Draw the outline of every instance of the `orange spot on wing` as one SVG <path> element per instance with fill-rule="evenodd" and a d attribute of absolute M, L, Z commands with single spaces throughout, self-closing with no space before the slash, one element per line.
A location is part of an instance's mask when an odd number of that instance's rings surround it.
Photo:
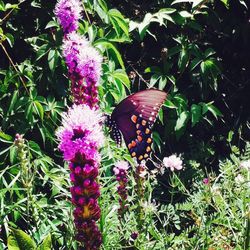
<path fill-rule="evenodd" d="M 137 138 L 140 143 L 142 141 L 142 137 L 138 135 Z"/>
<path fill-rule="evenodd" d="M 144 158 L 148 158 L 150 156 L 148 154 L 144 154 Z"/>
<path fill-rule="evenodd" d="M 141 134 L 141 130 L 137 130 L 136 132 L 139 136 Z"/>
<path fill-rule="evenodd" d="M 137 116 L 136 115 L 132 115 L 131 119 L 133 123 L 136 123 L 137 121 Z"/>
<path fill-rule="evenodd" d="M 152 139 L 150 138 L 148 138 L 147 141 L 148 144 L 152 143 Z"/>
<path fill-rule="evenodd" d="M 150 129 L 146 128 L 145 133 L 148 134 L 150 133 Z"/>
<path fill-rule="evenodd" d="M 138 160 L 142 160 L 143 158 L 143 156 L 141 154 L 138 158 Z"/>
<path fill-rule="evenodd" d="M 130 155 L 133 157 L 137 156 L 136 155 L 136 153 L 134 152 Z"/>
<path fill-rule="evenodd" d="M 131 143 L 128 144 L 128 149 L 131 149 L 132 147 Z"/>
<path fill-rule="evenodd" d="M 131 143 L 131 147 L 135 147 L 136 146 L 136 142 L 133 140 Z"/>
<path fill-rule="evenodd" d="M 151 147 L 149 146 L 147 146 L 146 151 L 146 152 L 150 152 L 151 151 Z"/>
<path fill-rule="evenodd" d="M 141 124 L 144 126 L 145 126 L 147 122 L 145 121 L 147 120 L 142 120 Z"/>

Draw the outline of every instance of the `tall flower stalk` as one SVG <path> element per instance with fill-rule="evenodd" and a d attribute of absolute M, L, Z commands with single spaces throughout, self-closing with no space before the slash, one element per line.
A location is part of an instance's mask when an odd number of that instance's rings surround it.
<path fill-rule="evenodd" d="M 77 33 L 79 19 L 81 18 L 82 6 L 80 0 L 59 0 L 55 9 L 55 13 L 63 29 L 64 33 L 62 50 L 68 70 L 68 75 L 71 82 L 71 92 L 74 104 L 63 116 L 62 126 L 58 130 L 57 135 L 60 142 L 59 148 L 63 153 L 65 160 L 69 162 L 70 174 L 70 178 L 73 184 L 71 188 L 72 202 L 75 206 L 74 213 L 74 221 L 77 229 L 77 233 L 76 237 L 78 241 L 83 242 L 86 250 L 92 250 L 99 249 L 102 241 L 101 234 L 97 226 L 96 222 L 100 217 L 100 209 L 97 200 L 100 195 L 100 188 L 97 179 L 100 160 L 100 156 L 98 150 L 103 140 L 103 136 L 101 130 L 101 118 L 98 112 L 98 93 L 97 89 L 101 73 L 101 68 L 102 58 L 96 49 L 92 47 L 89 41 L 83 36 Z"/>
<path fill-rule="evenodd" d="M 59 141 L 60 139 L 59 149 L 63 152 L 64 160 L 69 161 L 70 174 L 70 178 L 73 184 L 71 188 L 72 202 L 75 206 L 74 215 L 74 221 L 77 229 L 77 233 L 76 237 L 78 241 L 84 242 L 84 245 L 87 250 L 92 250 L 99 249 L 101 242 L 101 234 L 95 222 L 100 218 L 100 209 L 96 199 L 100 196 L 100 188 L 97 182 L 98 168 L 100 160 L 100 156 L 98 150 L 102 143 L 104 138 L 101 129 L 101 117 L 98 112 L 85 105 L 73 105 L 68 112 L 63 114 L 62 126 L 58 129 L 57 134 Z"/>
<path fill-rule="evenodd" d="M 144 198 L 145 186 L 144 188 L 145 177 L 147 173 L 145 162 L 140 162 L 142 163 L 137 164 L 136 170 L 134 175 L 136 183 L 136 192 L 138 197 L 137 212 L 137 217 L 138 215 L 137 222 L 139 231 L 141 231 L 143 229 L 144 219 L 144 213 L 143 208 Z"/>
<path fill-rule="evenodd" d="M 120 207 L 118 211 L 119 217 L 120 220 L 124 218 L 124 215 L 127 210 L 128 207 L 127 200 L 128 195 L 127 192 L 128 174 L 127 171 L 129 168 L 129 164 L 125 161 L 120 161 L 116 163 L 114 168 L 113 169 L 116 179 L 119 184 L 119 185 L 117 188 L 118 193 L 120 197 L 119 200 Z"/>

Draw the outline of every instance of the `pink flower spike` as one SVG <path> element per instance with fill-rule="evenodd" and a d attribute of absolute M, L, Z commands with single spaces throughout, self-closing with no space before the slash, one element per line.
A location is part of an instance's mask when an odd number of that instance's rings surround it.
<path fill-rule="evenodd" d="M 93 110 L 86 105 L 73 105 L 73 107 L 69 109 L 68 113 L 63 114 L 62 126 L 60 127 L 56 133 L 57 136 L 60 141 L 59 148 L 64 154 L 64 159 L 69 161 L 73 160 L 77 153 L 82 153 L 90 159 L 100 160 L 98 154 L 95 148 L 100 147 L 104 140 L 104 136 L 102 132 L 100 122 L 101 124 L 102 119 L 101 115 L 96 111 Z M 76 167 L 75 171 L 80 173 L 80 168 Z"/>

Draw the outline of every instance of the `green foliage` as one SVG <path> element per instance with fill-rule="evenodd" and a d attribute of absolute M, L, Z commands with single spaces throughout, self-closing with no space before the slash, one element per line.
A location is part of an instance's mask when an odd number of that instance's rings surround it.
<path fill-rule="evenodd" d="M 150 1 L 127 1 L 85 0 L 83 18 L 80 22 L 79 32 L 88 38 L 91 42 L 104 56 L 102 79 L 99 87 L 100 107 L 103 112 L 110 114 L 115 106 L 129 94 L 145 88 L 157 88 L 168 92 L 168 97 L 159 113 L 159 117 L 154 127 L 154 149 L 159 160 L 173 152 L 184 153 L 185 169 L 177 174 L 168 171 L 162 176 L 156 176 L 153 170 L 145 178 L 145 202 L 142 206 L 145 213 L 145 227 L 136 240 L 131 239 L 131 233 L 137 231 L 137 195 L 132 171 L 129 177 L 129 211 L 125 215 L 125 223 L 120 223 L 117 214 L 119 206 L 116 183 L 112 171 L 113 164 L 119 160 L 128 160 L 133 167 L 133 161 L 125 148 L 118 148 L 108 135 L 102 150 L 102 163 L 100 171 L 101 196 L 99 200 L 102 212 L 100 226 L 103 237 L 103 249 L 199 249 L 248 249 L 250 236 L 249 203 L 249 171 L 239 167 L 241 162 L 250 160 L 249 127 L 249 62 L 247 53 L 249 44 L 249 27 L 246 1 L 236 0 L 206 1 L 202 0 Z M 61 114 L 72 101 L 69 95 L 70 83 L 67 77 L 67 69 L 61 54 L 62 32 L 53 12 L 56 1 L 11 1 L 0 1 L 0 160 L 0 249 L 78 249 L 75 239 L 69 188 L 70 184 L 68 167 L 63 164 L 61 155 L 57 150 L 55 132 L 60 123 Z M 16 133 L 25 135 L 24 145 L 21 151 L 14 141 Z M 202 179 L 209 176 L 209 185 L 204 185 Z"/>
<path fill-rule="evenodd" d="M 33 250 L 36 249 L 36 245 L 34 241 L 24 232 L 21 230 L 14 229 L 13 231 L 12 229 L 12 233 L 8 238 L 8 249 L 13 250 L 22 250 L 29 249 Z"/>

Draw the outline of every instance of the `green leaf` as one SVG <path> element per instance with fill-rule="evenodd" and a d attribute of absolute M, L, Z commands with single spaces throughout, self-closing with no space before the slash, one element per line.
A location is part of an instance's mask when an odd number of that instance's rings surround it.
<path fill-rule="evenodd" d="M 29 149 L 36 154 L 42 155 L 41 149 L 39 145 L 35 142 L 31 140 L 28 142 Z"/>
<path fill-rule="evenodd" d="M 143 40 L 143 39 L 145 36 L 146 32 L 148 28 L 152 18 L 152 14 L 151 13 L 147 13 L 144 18 L 142 22 L 137 24 L 139 35 L 141 40 Z"/>
<path fill-rule="evenodd" d="M 161 76 L 157 74 L 156 74 L 152 75 L 152 76 L 150 80 L 149 88 L 155 87 L 154 86 L 160 78 Z"/>
<path fill-rule="evenodd" d="M 40 117 L 43 122 L 44 114 L 44 109 L 42 105 L 38 101 L 34 101 L 34 106 L 37 113 Z"/>
<path fill-rule="evenodd" d="M 42 243 L 41 244 L 37 249 L 38 250 L 51 250 L 52 248 L 51 234 L 48 234 L 44 239 Z"/>
<path fill-rule="evenodd" d="M 157 147 L 159 151 L 160 153 L 161 151 L 161 147 L 162 141 L 160 136 L 158 132 L 154 131 L 153 134 L 153 143 L 154 149 Z"/>
<path fill-rule="evenodd" d="M 5 35 L 8 42 L 11 48 L 12 47 L 13 47 L 14 42 L 14 38 L 12 34 L 8 33 L 5 34 Z"/>
<path fill-rule="evenodd" d="M 120 53 L 113 44 L 108 41 L 104 39 L 100 39 L 98 40 L 93 44 L 98 47 L 102 50 L 104 47 L 104 49 L 108 49 L 115 57 L 119 63 L 123 70 L 124 69 L 125 69 L 124 63 L 122 59 L 122 57 Z"/>
<path fill-rule="evenodd" d="M 27 120 L 31 123 L 33 123 L 34 119 L 33 118 L 33 107 L 32 102 L 29 102 L 25 109 L 25 115 Z"/>
<path fill-rule="evenodd" d="M 116 70 L 116 71 L 112 73 L 112 75 L 115 79 L 119 79 L 129 90 L 130 86 L 130 81 L 125 71 L 123 70 Z"/>
<path fill-rule="evenodd" d="M 231 143 L 233 138 L 234 133 L 231 129 L 228 134 L 227 140 L 230 144 Z"/>
<path fill-rule="evenodd" d="M 37 62 L 39 60 L 47 54 L 50 48 L 50 46 L 48 44 L 44 44 L 40 47 L 39 48 L 37 52 L 37 56 L 36 58 Z"/>
<path fill-rule="evenodd" d="M 0 1 L 0 11 L 5 11 L 5 5 L 3 1 L 1 0 Z"/>
<path fill-rule="evenodd" d="M 11 147 L 9 152 L 10 162 L 12 165 L 13 165 L 17 157 L 17 149 L 14 145 L 14 147 Z"/>
<path fill-rule="evenodd" d="M 164 116 L 162 107 L 159 111 L 158 116 L 159 119 L 162 124 L 164 125 Z"/>
<path fill-rule="evenodd" d="M 7 134 L 2 131 L 0 131 L 0 141 L 7 142 L 8 143 L 9 142 L 13 142 L 13 140 L 12 136 L 11 136 Z"/>
<path fill-rule="evenodd" d="M 208 105 L 207 103 L 208 110 L 213 114 L 216 119 L 219 117 L 217 116 L 223 116 L 220 110 L 216 107 L 210 103 Z"/>
<path fill-rule="evenodd" d="M 167 83 L 167 78 L 165 76 L 161 76 L 159 82 L 159 89 L 162 90 L 164 89 Z"/>
<path fill-rule="evenodd" d="M 239 0 L 240 4 L 242 4 L 247 10 L 248 8 L 244 0 Z"/>
<path fill-rule="evenodd" d="M 183 72 L 185 69 L 187 65 L 189 57 L 188 54 L 187 50 L 184 47 L 181 51 L 178 62 L 178 66 L 180 70 L 180 72 Z"/>
<path fill-rule="evenodd" d="M 48 29 L 54 27 L 59 27 L 58 23 L 55 21 L 51 21 L 46 25 L 45 29 Z"/>
<path fill-rule="evenodd" d="M 192 71 L 203 61 L 199 58 L 195 58 L 195 60 L 194 58 L 190 64 L 190 70 Z"/>
<path fill-rule="evenodd" d="M 187 111 L 183 111 L 178 118 L 176 122 L 175 131 L 177 131 L 181 129 L 186 126 L 187 123 L 189 118 L 189 112 Z"/>
<path fill-rule="evenodd" d="M 98 0 L 98 3 L 105 12 L 108 12 L 108 8 L 106 3 L 105 0 Z"/>
<path fill-rule="evenodd" d="M 189 112 L 187 111 L 183 111 L 178 118 L 176 122 L 175 129 L 176 133 L 176 137 L 178 141 L 180 138 L 184 133 L 187 127 L 187 123 L 190 117 Z"/>
<path fill-rule="evenodd" d="M 162 73 L 161 68 L 156 66 L 151 66 L 153 67 L 147 67 L 144 72 L 147 73 L 156 73 L 161 74 Z"/>
<path fill-rule="evenodd" d="M 121 34 L 120 29 L 124 32 L 126 36 L 129 36 L 129 29 L 128 24 L 125 19 L 123 15 L 116 9 L 112 9 L 108 11 L 108 14 L 111 22 L 118 36 Z"/>
<path fill-rule="evenodd" d="M 18 229 L 12 229 L 10 236 L 8 238 L 7 242 L 8 250 L 31 250 L 36 249 L 36 245 L 34 241 L 32 240 L 30 236 L 23 231 Z"/>
<path fill-rule="evenodd" d="M 57 50 L 51 49 L 48 54 L 48 61 L 49 67 L 52 72 L 54 72 L 55 68 L 56 68 L 59 56 Z"/>
<path fill-rule="evenodd" d="M 199 122 L 202 117 L 202 113 L 201 111 L 202 109 L 200 105 L 192 104 L 191 109 L 191 118 L 192 126 L 193 126 L 198 122 Z"/>
<path fill-rule="evenodd" d="M 14 92 L 12 96 L 8 111 L 7 110 L 7 114 L 10 114 L 8 115 L 12 114 L 12 111 L 14 111 L 14 107 L 17 101 L 18 97 L 18 90 L 14 91 Z"/>
<path fill-rule="evenodd" d="M 173 109 L 177 108 L 172 101 L 171 101 L 167 99 L 163 105 L 164 106 L 168 108 Z"/>

